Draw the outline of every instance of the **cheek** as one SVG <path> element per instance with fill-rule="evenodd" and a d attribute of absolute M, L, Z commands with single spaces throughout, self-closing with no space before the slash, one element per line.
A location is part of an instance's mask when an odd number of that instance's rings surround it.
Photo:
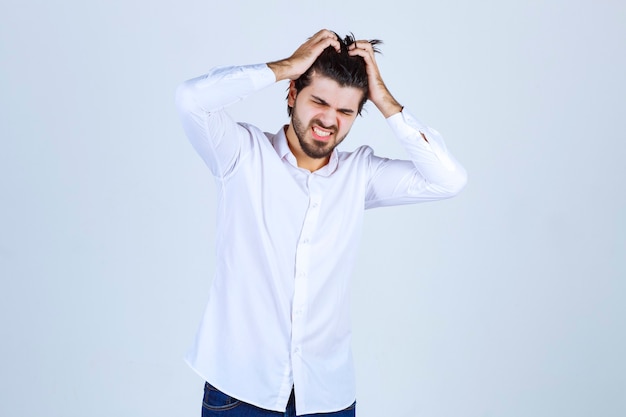
<path fill-rule="evenodd" d="M 303 121 L 309 122 L 314 116 L 315 118 L 315 112 L 314 112 L 309 108 L 305 106 L 299 106 L 297 107 L 299 111 L 298 113 L 300 117 Z"/>
<path fill-rule="evenodd" d="M 338 125 L 339 129 L 345 132 L 348 132 L 351 128 L 355 119 L 351 117 L 350 118 L 340 119 L 338 121 Z"/>

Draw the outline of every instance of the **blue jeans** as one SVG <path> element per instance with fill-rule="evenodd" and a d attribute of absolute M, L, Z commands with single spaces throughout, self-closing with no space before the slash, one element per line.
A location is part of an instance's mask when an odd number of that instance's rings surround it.
<path fill-rule="evenodd" d="M 296 417 L 294 391 L 292 390 L 285 413 L 263 409 L 236 399 L 220 391 L 207 382 L 205 383 L 202 413 L 202 417 Z M 340 411 L 328 413 L 308 414 L 307 417 L 355 417 L 356 402 L 349 407 Z"/>

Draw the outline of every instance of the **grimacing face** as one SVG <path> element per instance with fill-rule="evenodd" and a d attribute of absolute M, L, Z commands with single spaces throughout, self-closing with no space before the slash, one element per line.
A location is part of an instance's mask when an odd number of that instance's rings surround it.
<path fill-rule="evenodd" d="M 316 159 L 328 158 L 334 149 L 347 135 L 358 113 L 360 101 L 363 97 L 363 91 L 355 87 L 343 87 L 331 78 L 316 74 L 312 74 L 310 84 L 297 93 L 292 81 L 288 98 L 288 104 L 293 108 L 291 125 L 298 141 L 297 145 L 290 140 L 290 146 L 298 148 L 309 158 Z M 297 150 L 293 153 L 298 154 Z"/>

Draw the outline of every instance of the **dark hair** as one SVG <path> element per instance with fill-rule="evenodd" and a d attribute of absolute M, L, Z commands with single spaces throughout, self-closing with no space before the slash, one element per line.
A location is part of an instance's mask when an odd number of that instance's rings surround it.
<path fill-rule="evenodd" d="M 364 105 L 367 100 L 369 88 L 365 62 L 363 58 L 359 56 L 350 56 L 348 53 L 348 47 L 353 44 L 356 40 L 353 34 L 349 34 L 342 39 L 337 35 L 340 45 L 340 50 L 338 53 L 335 48 L 331 46 L 327 47 L 318 57 L 307 71 L 295 80 L 295 86 L 297 93 L 310 84 L 312 74 L 316 73 L 334 80 L 342 87 L 355 87 L 359 89 L 363 92 L 363 97 L 358 108 L 359 116 Z M 380 52 L 376 45 L 381 44 L 382 41 L 375 39 L 369 41 L 376 53 Z M 288 105 L 288 115 L 292 115 L 293 109 Z"/>

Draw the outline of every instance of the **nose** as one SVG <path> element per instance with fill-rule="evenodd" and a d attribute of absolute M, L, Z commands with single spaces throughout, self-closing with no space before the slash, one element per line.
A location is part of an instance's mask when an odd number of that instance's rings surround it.
<path fill-rule="evenodd" d="M 338 123 L 337 118 L 337 112 L 333 109 L 327 108 L 318 115 L 318 118 L 322 125 L 322 127 L 328 128 L 337 127 Z"/>

